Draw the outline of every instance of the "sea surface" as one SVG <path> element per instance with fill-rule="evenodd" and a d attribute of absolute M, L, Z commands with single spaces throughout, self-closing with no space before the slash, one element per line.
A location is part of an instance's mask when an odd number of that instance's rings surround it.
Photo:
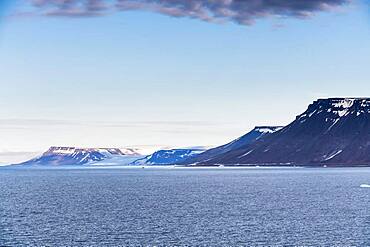
<path fill-rule="evenodd" d="M 370 184 L 370 168 L 229 168 L 168 168 L 164 169 L 152 168 L 134 168 L 31 169 L 0 168 L 0 246 L 267 246 L 370 246 L 370 189 L 360 185 Z"/>

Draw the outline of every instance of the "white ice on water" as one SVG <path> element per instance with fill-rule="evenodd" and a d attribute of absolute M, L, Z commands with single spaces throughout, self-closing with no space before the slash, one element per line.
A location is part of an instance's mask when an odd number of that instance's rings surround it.
<path fill-rule="evenodd" d="M 363 188 L 370 188 L 370 184 L 361 184 L 360 187 Z"/>

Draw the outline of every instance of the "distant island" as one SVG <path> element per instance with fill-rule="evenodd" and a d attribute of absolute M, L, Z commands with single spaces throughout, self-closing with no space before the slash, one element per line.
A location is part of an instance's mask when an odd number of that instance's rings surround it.
<path fill-rule="evenodd" d="M 70 147 L 51 147 L 40 156 L 19 164 L 14 164 L 18 166 L 55 166 L 53 167 L 62 166 L 160 166 L 171 165 L 182 162 L 205 151 L 205 149 L 199 148 L 175 149 L 159 150 L 150 155 L 142 155 L 138 150 L 130 148 L 92 148 Z"/>
<path fill-rule="evenodd" d="M 312 103 L 305 112 L 298 116 L 293 122 L 286 126 L 263 126 L 257 127 L 243 136 L 227 144 L 207 150 L 200 148 L 161 150 L 146 156 L 139 153 L 133 149 L 99 148 L 52 147 L 41 156 L 17 165 L 26 166 L 36 166 L 97 165 L 170 165 L 197 166 L 217 166 L 221 165 L 234 166 L 240 166 L 244 165 L 255 166 L 308 166 L 312 167 L 365 166 L 370 166 L 370 98 L 330 98 L 328 99 L 320 99 Z"/>

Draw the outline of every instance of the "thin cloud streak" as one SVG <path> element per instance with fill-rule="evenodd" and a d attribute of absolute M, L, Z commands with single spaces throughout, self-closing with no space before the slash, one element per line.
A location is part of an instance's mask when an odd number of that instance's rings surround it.
<path fill-rule="evenodd" d="M 185 127 L 188 126 L 202 126 L 206 127 L 211 126 L 215 126 L 231 124 L 231 123 L 222 122 L 198 121 L 114 121 L 110 122 L 98 121 L 72 121 L 64 120 L 42 119 L 0 119 L 0 129 L 9 128 L 16 129 L 20 128 L 37 127 L 55 127 L 82 126 L 90 126 L 112 128 L 136 127 L 161 126 Z"/>

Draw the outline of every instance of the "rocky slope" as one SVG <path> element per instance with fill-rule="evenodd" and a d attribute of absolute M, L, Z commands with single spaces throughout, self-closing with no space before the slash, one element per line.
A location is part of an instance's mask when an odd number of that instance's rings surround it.
<path fill-rule="evenodd" d="M 231 142 L 221 146 L 214 148 L 208 150 L 204 152 L 189 158 L 184 161 L 183 164 L 194 164 L 206 162 L 217 156 L 224 154 L 233 150 L 240 149 L 238 148 L 244 147 L 266 135 L 273 133 L 283 128 L 279 126 L 260 126 L 254 128 L 254 129 L 241 137 Z"/>
<path fill-rule="evenodd" d="M 353 166 L 370 165 L 370 98 L 331 98 L 329 99 L 320 99 L 312 103 L 304 113 L 296 117 L 295 121 L 278 131 L 256 141 L 248 146 L 239 148 L 225 153 L 203 163 L 208 165 L 221 164 L 228 164 L 232 165 L 239 164 L 280 165 L 334 166 Z"/>

